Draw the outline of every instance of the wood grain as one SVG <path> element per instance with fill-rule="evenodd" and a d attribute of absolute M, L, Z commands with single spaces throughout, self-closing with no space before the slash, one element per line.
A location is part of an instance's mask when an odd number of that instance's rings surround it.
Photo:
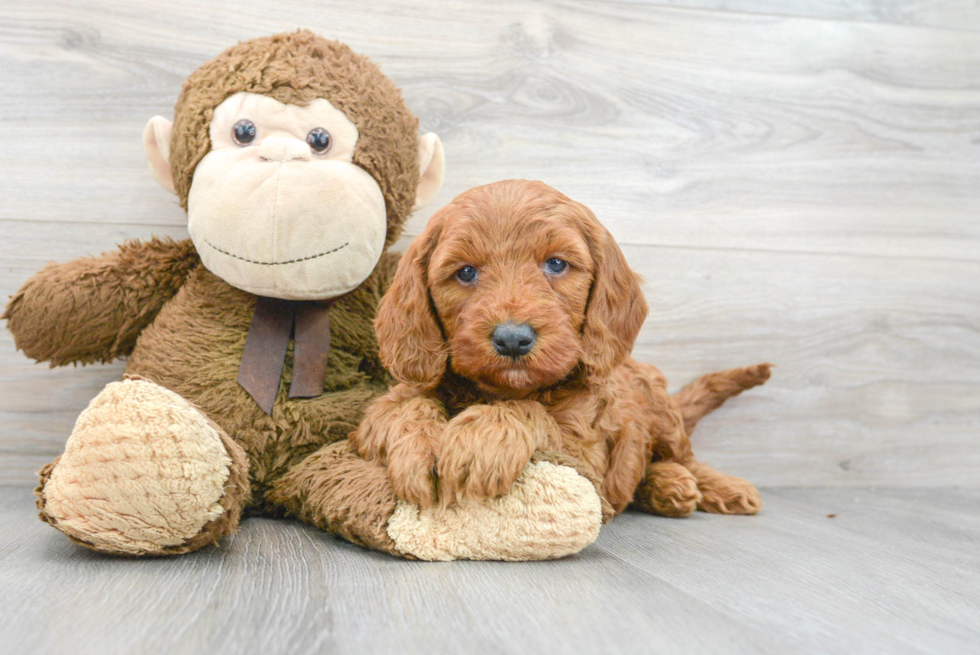
<path fill-rule="evenodd" d="M 508 177 L 541 178 L 591 207 L 622 243 L 632 265 L 647 278 L 651 313 L 635 351 L 638 358 L 660 366 L 676 386 L 708 371 L 765 360 L 778 364 L 773 381 L 703 421 L 694 439 L 700 457 L 764 485 L 978 487 L 980 421 L 980 85 L 980 34 L 967 31 L 972 4 L 905 2 L 889 5 L 908 20 L 861 12 L 884 3 L 854 4 L 845 16 L 830 2 L 795 3 L 786 13 L 840 20 L 765 15 L 772 7 L 761 2 L 698 4 L 712 10 L 667 8 L 644 2 L 441 2 L 437 12 L 428 4 L 333 2 L 328 7 L 304 2 L 81 2 L 44 0 L 0 6 L 0 179 L 6 180 L 0 210 L 0 296 L 10 295 L 43 263 L 107 250 L 122 239 L 159 234 L 183 237 L 185 217 L 172 198 L 154 184 L 142 158 L 140 135 L 147 117 L 170 113 L 183 79 L 194 67 L 240 39 L 303 26 L 343 40 L 370 56 L 400 85 L 424 128 L 441 134 L 449 161 L 447 184 L 433 204 L 412 218 L 403 246 L 436 208 L 470 186 Z M 27 361 L 0 332 L 0 483 L 31 485 L 34 470 L 58 454 L 77 413 L 123 366 L 48 369 Z"/>
<path fill-rule="evenodd" d="M 74 545 L 33 516 L 27 489 L 0 488 L 0 641 L 5 651 L 22 655 L 61 653 L 267 653 L 570 653 L 931 653 L 950 655 L 974 653 L 980 637 L 976 616 L 980 614 L 977 491 L 775 489 L 764 493 L 766 508 L 757 518 L 699 515 L 679 521 L 628 512 L 605 527 L 596 543 L 575 557 L 545 563 L 409 563 L 355 547 L 297 523 L 252 518 L 222 547 L 172 559 L 131 560 L 100 556 Z"/>
<path fill-rule="evenodd" d="M 980 31 L 980 4 L 972 0 L 657 0 L 657 4 L 676 7 L 706 9 L 785 16 L 792 16 L 851 21 L 877 22 L 904 25 L 928 26 L 946 29 Z"/>

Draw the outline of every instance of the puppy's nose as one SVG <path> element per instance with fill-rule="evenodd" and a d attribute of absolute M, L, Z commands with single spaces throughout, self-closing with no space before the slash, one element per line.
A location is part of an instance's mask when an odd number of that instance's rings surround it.
<path fill-rule="evenodd" d="M 517 358 L 527 354 L 533 347 L 536 336 L 535 332 L 531 326 L 525 323 L 519 325 L 510 322 L 496 325 L 492 337 L 492 342 L 496 351 L 501 355 L 506 357 Z"/>

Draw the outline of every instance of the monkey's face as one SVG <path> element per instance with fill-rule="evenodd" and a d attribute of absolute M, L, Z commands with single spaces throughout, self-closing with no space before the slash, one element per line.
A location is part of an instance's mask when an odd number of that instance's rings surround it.
<path fill-rule="evenodd" d="M 234 286 L 256 294 L 292 300 L 329 299 L 353 290 L 369 277 L 385 248 L 396 240 L 410 212 L 430 201 L 440 188 L 444 173 L 444 152 L 436 134 L 418 135 L 418 121 L 405 105 L 398 89 L 376 66 L 341 43 L 324 39 L 305 30 L 241 42 L 195 70 L 188 78 L 174 108 L 174 122 L 155 115 L 144 128 L 143 141 L 151 171 L 162 186 L 177 195 L 189 215 L 189 232 L 205 266 Z"/>
<path fill-rule="evenodd" d="M 322 299 L 338 296 L 356 288 L 373 270 L 383 251 L 386 231 L 386 209 L 383 193 L 374 179 L 352 161 L 359 134 L 356 125 L 326 99 L 317 99 L 304 106 L 283 104 L 268 96 L 238 92 L 216 107 L 210 125 L 211 149 L 196 166 L 188 199 L 189 233 L 206 267 L 232 285 L 258 295 L 297 300 Z"/>

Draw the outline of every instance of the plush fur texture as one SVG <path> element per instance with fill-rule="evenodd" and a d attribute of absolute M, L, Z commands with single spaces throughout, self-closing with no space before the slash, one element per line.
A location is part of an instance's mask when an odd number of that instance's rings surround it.
<path fill-rule="evenodd" d="M 116 554 L 152 555 L 188 552 L 233 531 L 243 513 L 292 514 L 360 542 L 391 550 L 393 545 L 372 517 L 393 514 L 396 497 L 383 485 L 374 485 L 369 510 L 360 491 L 371 486 L 355 454 L 339 449 L 350 462 L 324 470 L 321 465 L 337 453 L 327 448 L 354 430 L 367 403 L 386 389 L 391 381 L 380 362 L 372 323 L 378 303 L 394 273 L 397 256 L 385 253 L 365 282 L 330 305 L 331 345 L 323 396 L 306 399 L 288 398 L 294 356 L 290 344 L 279 392 L 271 415 L 266 415 L 235 381 L 256 297 L 233 287 L 203 267 L 191 241 L 153 240 L 123 244 L 116 252 L 49 266 L 35 275 L 13 296 L 4 314 L 17 346 L 32 358 L 55 365 L 109 361 L 128 355 L 126 374 L 141 380 L 107 388 L 81 418 L 64 455 L 43 470 L 37 496 L 42 518 L 87 547 Z M 215 105 L 239 91 L 263 93 L 283 102 L 304 103 L 323 96 L 356 122 L 360 135 L 352 160 L 375 179 L 385 194 L 388 245 L 396 239 L 415 199 L 419 173 L 416 122 L 394 85 L 370 62 L 343 45 L 302 31 L 239 44 L 191 74 L 177 103 L 170 154 L 175 185 L 184 206 L 196 165 L 209 149 L 208 126 Z M 352 507 L 325 506 L 316 493 L 308 494 L 303 484 L 340 489 L 331 499 Z M 151 530 L 143 511 L 129 511 L 148 497 L 147 512 L 178 513 Z M 195 507 L 179 505 L 186 470 L 203 486 L 184 498 Z M 200 446 L 175 449 L 174 440 Z M 275 484 L 292 471 L 291 484 Z M 155 413 L 154 397 L 165 408 Z"/>
<path fill-rule="evenodd" d="M 592 484 L 572 468 L 545 461 L 528 464 L 513 483 L 509 493 L 485 502 L 455 504 L 442 511 L 435 509 L 420 510 L 418 506 L 400 500 L 386 530 L 400 545 L 422 559 L 443 561 L 463 559 L 518 561 L 554 559 L 585 548 L 598 537 L 602 515 L 601 502 Z"/>
<path fill-rule="evenodd" d="M 40 505 L 42 518 L 75 539 L 99 550 L 124 555 L 166 553 L 187 548 L 192 539 L 215 541 L 229 531 L 248 492 L 244 451 L 228 439 L 221 429 L 180 396 L 151 382 L 136 378 L 108 385 L 80 416 L 58 465 L 46 473 L 45 502 Z"/>
<path fill-rule="evenodd" d="M 388 224 L 384 192 L 371 175 L 352 161 L 358 142 L 358 128 L 345 114 L 321 97 L 304 106 L 288 105 L 269 97 L 252 93 L 236 93 L 222 102 L 214 111 L 209 131 L 211 150 L 197 163 L 188 200 L 188 230 L 205 267 L 235 287 L 266 297 L 304 301 L 334 298 L 355 288 L 372 272 L 384 248 Z M 321 154 L 314 154 L 306 139 L 314 126 L 330 134 L 329 147 Z M 242 120 L 250 121 L 256 135 L 246 147 L 235 140 L 235 126 Z"/>
<path fill-rule="evenodd" d="M 27 281 L 11 298 L 3 315 L 19 349 L 32 359 L 49 363 L 52 367 L 75 363 L 105 363 L 132 353 L 139 335 L 153 321 L 160 310 L 177 292 L 200 261 L 190 240 L 180 241 L 153 238 L 145 242 L 130 241 L 120 246 L 118 250 L 98 258 L 84 258 L 61 264 L 50 264 Z"/>
<path fill-rule="evenodd" d="M 234 288 L 199 266 L 193 268 L 175 296 L 172 286 L 141 284 L 142 276 L 117 265 L 119 252 L 46 268 L 28 281 L 8 306 L 6 315 L 17 346 L 34 358 L 63 364 L 69 361 L 104 361 L 129 353 L 126 375 L 142 377 L 171 390 L 201 410 L 235 447 L 225 446 L 231 455 L 240 453 L 242 477 L 247 469 L 249 494 L 229 495 L 222 500 L 228 522 L 215 531 L 212 526 L 180 548 L 146 548 L 138 555 L 185 552 L 212 542 L 235 527 L 242 512 L 282 516 L 287 508 L 284 502 L 267 497 L 272 483 L 321 447 L 345 438 L 356 426 L 365 406 L 386 388 L 390 380 L 379 361 L 372 323 L 375 309 L 394 272 L 397 255 L 386 254 L 368 280 L 357 290 L 335 301 L 329 311 L 333 335 L 323 395 L 309 399 L 288 398 L 293 362 L 292 345 L 288 348 L 280 390 L 272 414 L 267 416 L 237 383 L 236 378 L 255 297 Z M 152 262 L 166 261 L 163 251 L 169 249 L 173 261 L 184 262 L 190 243 L 154 240 L 146 244 L 128 243 L 122 251 L 130 254 L 145 246 Z M 39 502 L 46 520 L 60 528 L 57 518 L 45 511 L 44 488 L 55 466 L 43 471 Z M 136 321 L 153 321 L 141 331 L 135 346 L 126 346 L 125 336 Z M 72 537 L 81 544 L 117 554 L 122 550 L 77 534 Z M 334 484 L 360 486 L 361 481 L 344 478 L 339 468 Z M 141 309 L 133 317 L 125 310 L 135 305 Z M 111 440 L 111 434 L 100 434 L 98 440 Z M 388 501 L 393 512 L 394 497 Z"/>
<path fill-rule="evenodd" d="M 728 397 L 768 379 L 768 364 L 710 375 L 679 396 L 680 403 L 668 394 L 664 377 L 654 367 L 628 358 L 647 311 L 639 281 L 611 236 L 587 208 L 542 183 L 515 180 L 469 190 L 435 215 L 401 260 L 392 287 L 382 300 L 376 324 L 382 359 L 400 383 L 371 407 L 351 441 L 365 459 L 385 463 L 396 495 L 424 507 L 499 497 L 509 491 L 536 451 L 558 451 L 574 460 L 592 479 L 599 480 L 602 499 L 611 509 L 607 518 L 630 505 L 669 516 L 687 516 L 696 506 L 709 512 L 752 514 L 760 510 L 760 495 L 750 483 L 715 471 L 693 459 L 687 427 Z M 518 359 L 496 353 L 491 338 L 497 324 L 529 324 L 537 335 L 531 351 Z M 476 268 L 477 279 L 463 283 L 455 274 L 467 265 Z M 561 273 L 549 272 L 545 263 L 556 256 L 568 263 Z"/>
<path fill-rule="evenodd" d="M 419 177 L 417 120 L 404 103 L 399 89 L 369 60 L 338 41 L 329 41 L 303 29 L 296 32 L 255 39 L 234 46 L 199 68 L 187 78 L 175 107 L 175 117 L 170 152 L 174 187 L 185 210 L 195 167 L 210 149 L 209 127 L 214 108 L 231 95 L 242 92 L 265 95 L 283 103 L 304 105 L 317 98 L 325 98 L 356 124 L 359 136 L 352 162 L 371 175 L 380 186 L 386 201 L 388 222 L 386 247 L 395 242 L 415 201 Z"/>
<path fill-rule="evenodd" d="M 334 302 L 328 311 L 331 327 L 331 343 L 323 395 L 308 400 L 288 397 L 293 368 L 293 344 L 287 351 L 281 385 L 271 415 L 267 415 L 235 380 L 256 297 L 232 287 L 202 267 L 194 271 L 179 294 L 161 312 L 152 325 L 145 330 L 127 365 L 127 373 L 147 377 L 192 401 L 239 442 L 249 455 L 255 510 L 273 511 L 264 498 L 271 483 L 320 447 L 343 438 L 356 427 L 365 406 L 389 381 L 379 362 L 371 321 L 377 304 L 391 276 L 397 255 L 385 254 L 372 276 L 358 289 Z"/>
<path fill-rule="evenodd" d="M 394 513 L 397 501 L 383 468 L 356 456 L 348 442 L 343 440 L 319 450 L 278 480 L 269 494 L 270 500 L 280 504 L 296 517 L 319 528 L 335 533 L 354 543 L 375 549 L 410 557 L 401 551 L 387 532 L 387 523 Z"/>
<path fill-rule="evenodd" d="M 327 311 L 332 338 L 322 396 L 289 399 L 294 359 L 293 344 L 289 346 L 272 414 L 263 412 L 236 380 L 257 297 L 228 283 L 204 266 L 190 241 L 151 240 L 124 244 L 117 252 L 46 267 L 24 284 L 3 313 L 18 347 L 35 359 L 56 365 L 108 361 L 127 355 L 127 382 L 109 387 L 94 400 L 70 438 L 67 452 L 43 469 L 37 493 L 41 518 L 83 545 L 103 552 L 126 555 L 164 555 L 192 551 L 235 530 L 242 515 L 293 516 L 363 545 L 406 557 L 449 556 L 483 557 L 508 550 L 513 531 L 466 532 L 466 526 L 491 524 L 485 518 L 475 524 L 457 511 L 431 511 L 423 525 L 402 521 L 401 541 L 387 532 L 398 502 L 384 465 L 361 458 L 343 438 L 356 428 L 367 404 L 392 382 L 382 365 L 372 323 L 377 307 L 394 274 L 398 256 L 385 252 L 369 277 L 354 290 L 334 300 Z M 208 127 L 216 105 L 235 92 L 263 93 L 281 102 L 306 103 L 322 96 L 344 112 L 359 128 L 352 162 L 372 176 L 384 193 L 387 225 L 385 248 L 396 240 L 415 199 L 419 176 L 417 125 L 393 84 L 370 63 L 341 44 L 300 32 L 240 43 L 191 75 L 177 104 L 170 149 L 149 149 L 160 156 L 169 151 L 173 180 L 185 208 L 195 169 L 210 147 Z M 560 557 L 583 547 L 600 523 L 581 494 L 569 493 L 568 473 L 583 473 L 569 458 L 555 457 L 556 467 L 535 472 L 536 490 L 521 502 L 497 503 L 494 515 L 499 524 L 520 524 L 527 538 L 518 546 L 527 558 Z M 421 197 L 434 193 L 442 178 L 441 146 L 433 134 L 422 138 L 436 167 L 427 166 Z M 533 535 L 552 535 L 556 515 L 579 528 L 577 538 L 531 539 Z M 461 530 L 458 540 L 427 534 L 426 530 Z M 154 144 L 162 119 L 150 122 L 150 141 Z M 393 446 L 408 457 L 407 443 Z"/>

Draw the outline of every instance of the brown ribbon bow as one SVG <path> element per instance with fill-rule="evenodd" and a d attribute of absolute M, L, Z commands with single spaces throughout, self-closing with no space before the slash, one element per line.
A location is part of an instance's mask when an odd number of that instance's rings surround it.
<path fill-rule="evenodd" d="M 330 324 L 327 312 L 331 303 L 301 302 L 258 297 L 244 348 L 237 381 L 267 414 L 271 413 L 277 394 L 290 338 L 294 339 L 294 359 L 293 374 L 289 392 L 289 398 L 310 398 L 322 395 L 330 345 Z"/>

